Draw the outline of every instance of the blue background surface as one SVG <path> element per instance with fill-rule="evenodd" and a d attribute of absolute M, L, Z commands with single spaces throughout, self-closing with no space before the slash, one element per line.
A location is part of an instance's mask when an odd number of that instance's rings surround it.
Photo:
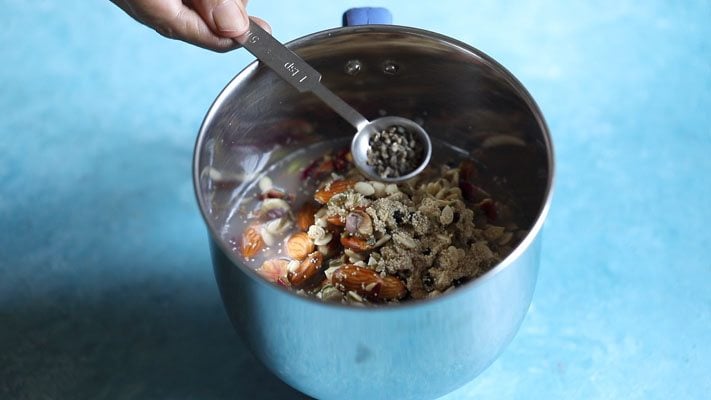
<path fill-rule="evenodd" d="M 129 18 L 107 1 L 1 0 L 0 5 L 0 321 L 0 398 L 34 399 L 81 398 L 267 399 L 301 397 L 258 364 L 234 333 L 223 310 L 212 273 L 205 230 L 194 199 L 190 172 L 194 139 L 205 112 L 222 87 L 253 58 L 244 51 L 216 54 L 163 38 Z M 284 41 L 340 24 L 341 13 L 348 7 L 372 5 L 390 8 L 396 24 L 414 26 L 447 34 L 483 50 L 511 70 L 529 89 L 547 117 L 557 150 L 557 183 L 550 216 L 545 228 L 541 271 L 532 307 L 518 335 L 500 358 L 478 378 L 445 398 L 538 399 L 562 398 L 633 399 L 705 398 L 711 390 L 711 259 L 707 254 L 711 240 L 711 1 L 603 1 L 580 3 L 557 1 L 438 1 L 428 6 L 410 1 L 353 2 L 252 0 L 249 11 L 271 22 L 276 37 Z"/>

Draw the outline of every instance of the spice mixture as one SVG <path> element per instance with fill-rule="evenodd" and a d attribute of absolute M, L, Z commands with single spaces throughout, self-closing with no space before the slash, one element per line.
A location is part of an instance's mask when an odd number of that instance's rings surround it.
<path fill-rule="evenodd" d="M 376 173 L 382 178 L 393 178 L 405 175 L 416 169 L 420 164 L 422 160 L 423 146 L 414 136 L 411 132 L 400 126 L 392 126 L 384 130 L 377 132 L 370 137 L 367 155 L 367 164 L 373 167 Z"/>
<path fill-rule="evenodd" d="M 454 167 L 429 168 L 417 177 L 401 184 L 388 184 L 367 180 L 353 167 L 349 153 L 343 151 L 317 160 L 303 171 L 304 184 L 314 188 L 313 198 L 297 206 L 293 196 L 275 187 L 269 178 L 261 178 L 257 208 L 249 215 L 248 224 L 236 248 L 247 261 L 254 261 L 261 251 L 265 256 L 257 271 L 269 281 L 294 289 L 303 295 L 314 296 L 325 301 L 356 304 L 396 302 L 434 297 L 483 274 L 508 255 L 526 233 L 513 223 L 512 207 L 494 200 L 487 192 L 476 185 L 477 172 L 471 160 Z"/>

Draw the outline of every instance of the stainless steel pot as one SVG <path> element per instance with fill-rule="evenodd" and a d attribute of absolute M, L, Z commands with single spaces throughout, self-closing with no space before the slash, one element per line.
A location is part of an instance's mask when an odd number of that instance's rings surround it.
<path fill-rule="evenodd" d="M 322 73 L 324 83 L 371 119 L 383 111 L 421 121 L 432 136 L 471 154 L 495 175 L 503 177 L 520 204 L 530 233 L 509 257 L 484 276 L 436 299 L 378 308 L 357 308 L 328 304 L 305 298 L 266 282 L 234 255 L 221 233 L 237 198 L 266 167 L 286 154 L 313 143 L 352 136 L 354 130 L 312 96 L 300 94 L 259 63 L 252 63 L 228 84 L 208 112 L 197 139 L 194 161 L 194 181 L 200 208 L 209 229 L 214 268 L 224 303 L 233 325 L 259 360 L 285 382 L 304 393 L 322 399 L 432 398 L 454 390 L 474 378 L 498 356 L 514 336 L 529 307 L 537 277 L 542 226 L 548 210 L 553 179 L 553 146 L 543 118 L 531 96 L 507 70 L 483 53 L 463 43 L 432 32 L 400 26 L 361 26 L 335 29 L 313 34 L 287 44 Z"/>

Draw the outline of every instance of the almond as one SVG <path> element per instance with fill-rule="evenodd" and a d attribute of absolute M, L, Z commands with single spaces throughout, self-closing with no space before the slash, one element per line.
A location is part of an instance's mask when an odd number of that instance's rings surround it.
<path fill-rule="evenodd" d="M 264 246 L 264 241 L 260 233 L 259 225 L 253 224 L 248 227 L 243 233 L 242 237 L 241 250 L 243 257 L 248 258 L 254 257 L 260 249 L 261 250 Z"/>
<path fill-rule="evenodd" d="M 335 195 L 344 192 L 354 186 L 355 182 L 351 180 L 336 180 L 321 188 L 315 192 L 314 198 L 317 202 L 321 204 L 325 204 Z"/>
<path fill-rule="evenodd" d="M 387 276 L 382 278 L 381 277 L 382 281 L 379 295 L 381 299 L 386 301 L 398 299 L 402 299 L 406 295 L 408 291 L 404 283 L 398 278 L 394 276 Z"/>
<path fill-rule="evenodd" d="M 371 287 L 371 284 L 375 284 L 379 283 L 381 279 L 378 273 L 371 269 L 360 267 L 351 264 L 347 264 L 337 269 L 332 273 L 331 280 L 339 289 L 345 292 L 351 290 L 356 291 L 364 294 L 366 287 Z"/>
<path fill-rule="evenodd" d="M 355 190 L 364 196 L 370 196 L 374 194 L 375 193 L 375 189 L 374 188 L 370 183 L 361 181 L 354 184 L 354 190 Z"/>
<path fill-rule="evenodd" d="M 314 224 L 314 214 L 318 211 L 318 207 L 314 204 L 310 202 L 307 202 L 299 209 L 296 215 L 296 224 L 301 230 L 306 231 L 310 226 Z"/>
<path fill-rule="evenodd" d="M 343 220 L 341 216 L 336 214 L 337 215 L 332 215 L 327 217 L 326 220 L 328 223 L 334 226 L 341 227 L 345 225 L 345 221 Z"/>
<path fill-rule="evenodd" d="M 343 235 L 340 239 L 341 244 L 346 248 L 356 252 L 366 252 L 372 250 L 373 246 L 366 239 L 360 238 L 355 236 Z"/>
<path fill-rule="evenodd" d="M 299 232 L 290 236 L 286 242 L 285 247 L 287 255 L 292 258 L 298 260 L 303 260 L 308 254 L 313 252 L 315 248 L 314 244 L 308 236 L 306 232 Z"/>
<path fill-rule="evenodd" d="M 407 290 L 404 284 L 397 277 L 391 276 L 382 277 L 375 271 L 369 268 L 352 265 L 345 265 L 335 270 L 332 275 L 331 279 L 336 288 L 344 292 L 353 291 L 371 301 L 387 301 L 401 299 L 407 294 Z"/>
<path fill-rule="evenodd" d="M 309 254 L 299 265 L 295 270 L 288 272 L 287 279 L 292 286 L 298 289 L 305 288 L 318 281 L 316 278 L 321 269 L 323 258 L 322 253 L 316 251 Z"/>

